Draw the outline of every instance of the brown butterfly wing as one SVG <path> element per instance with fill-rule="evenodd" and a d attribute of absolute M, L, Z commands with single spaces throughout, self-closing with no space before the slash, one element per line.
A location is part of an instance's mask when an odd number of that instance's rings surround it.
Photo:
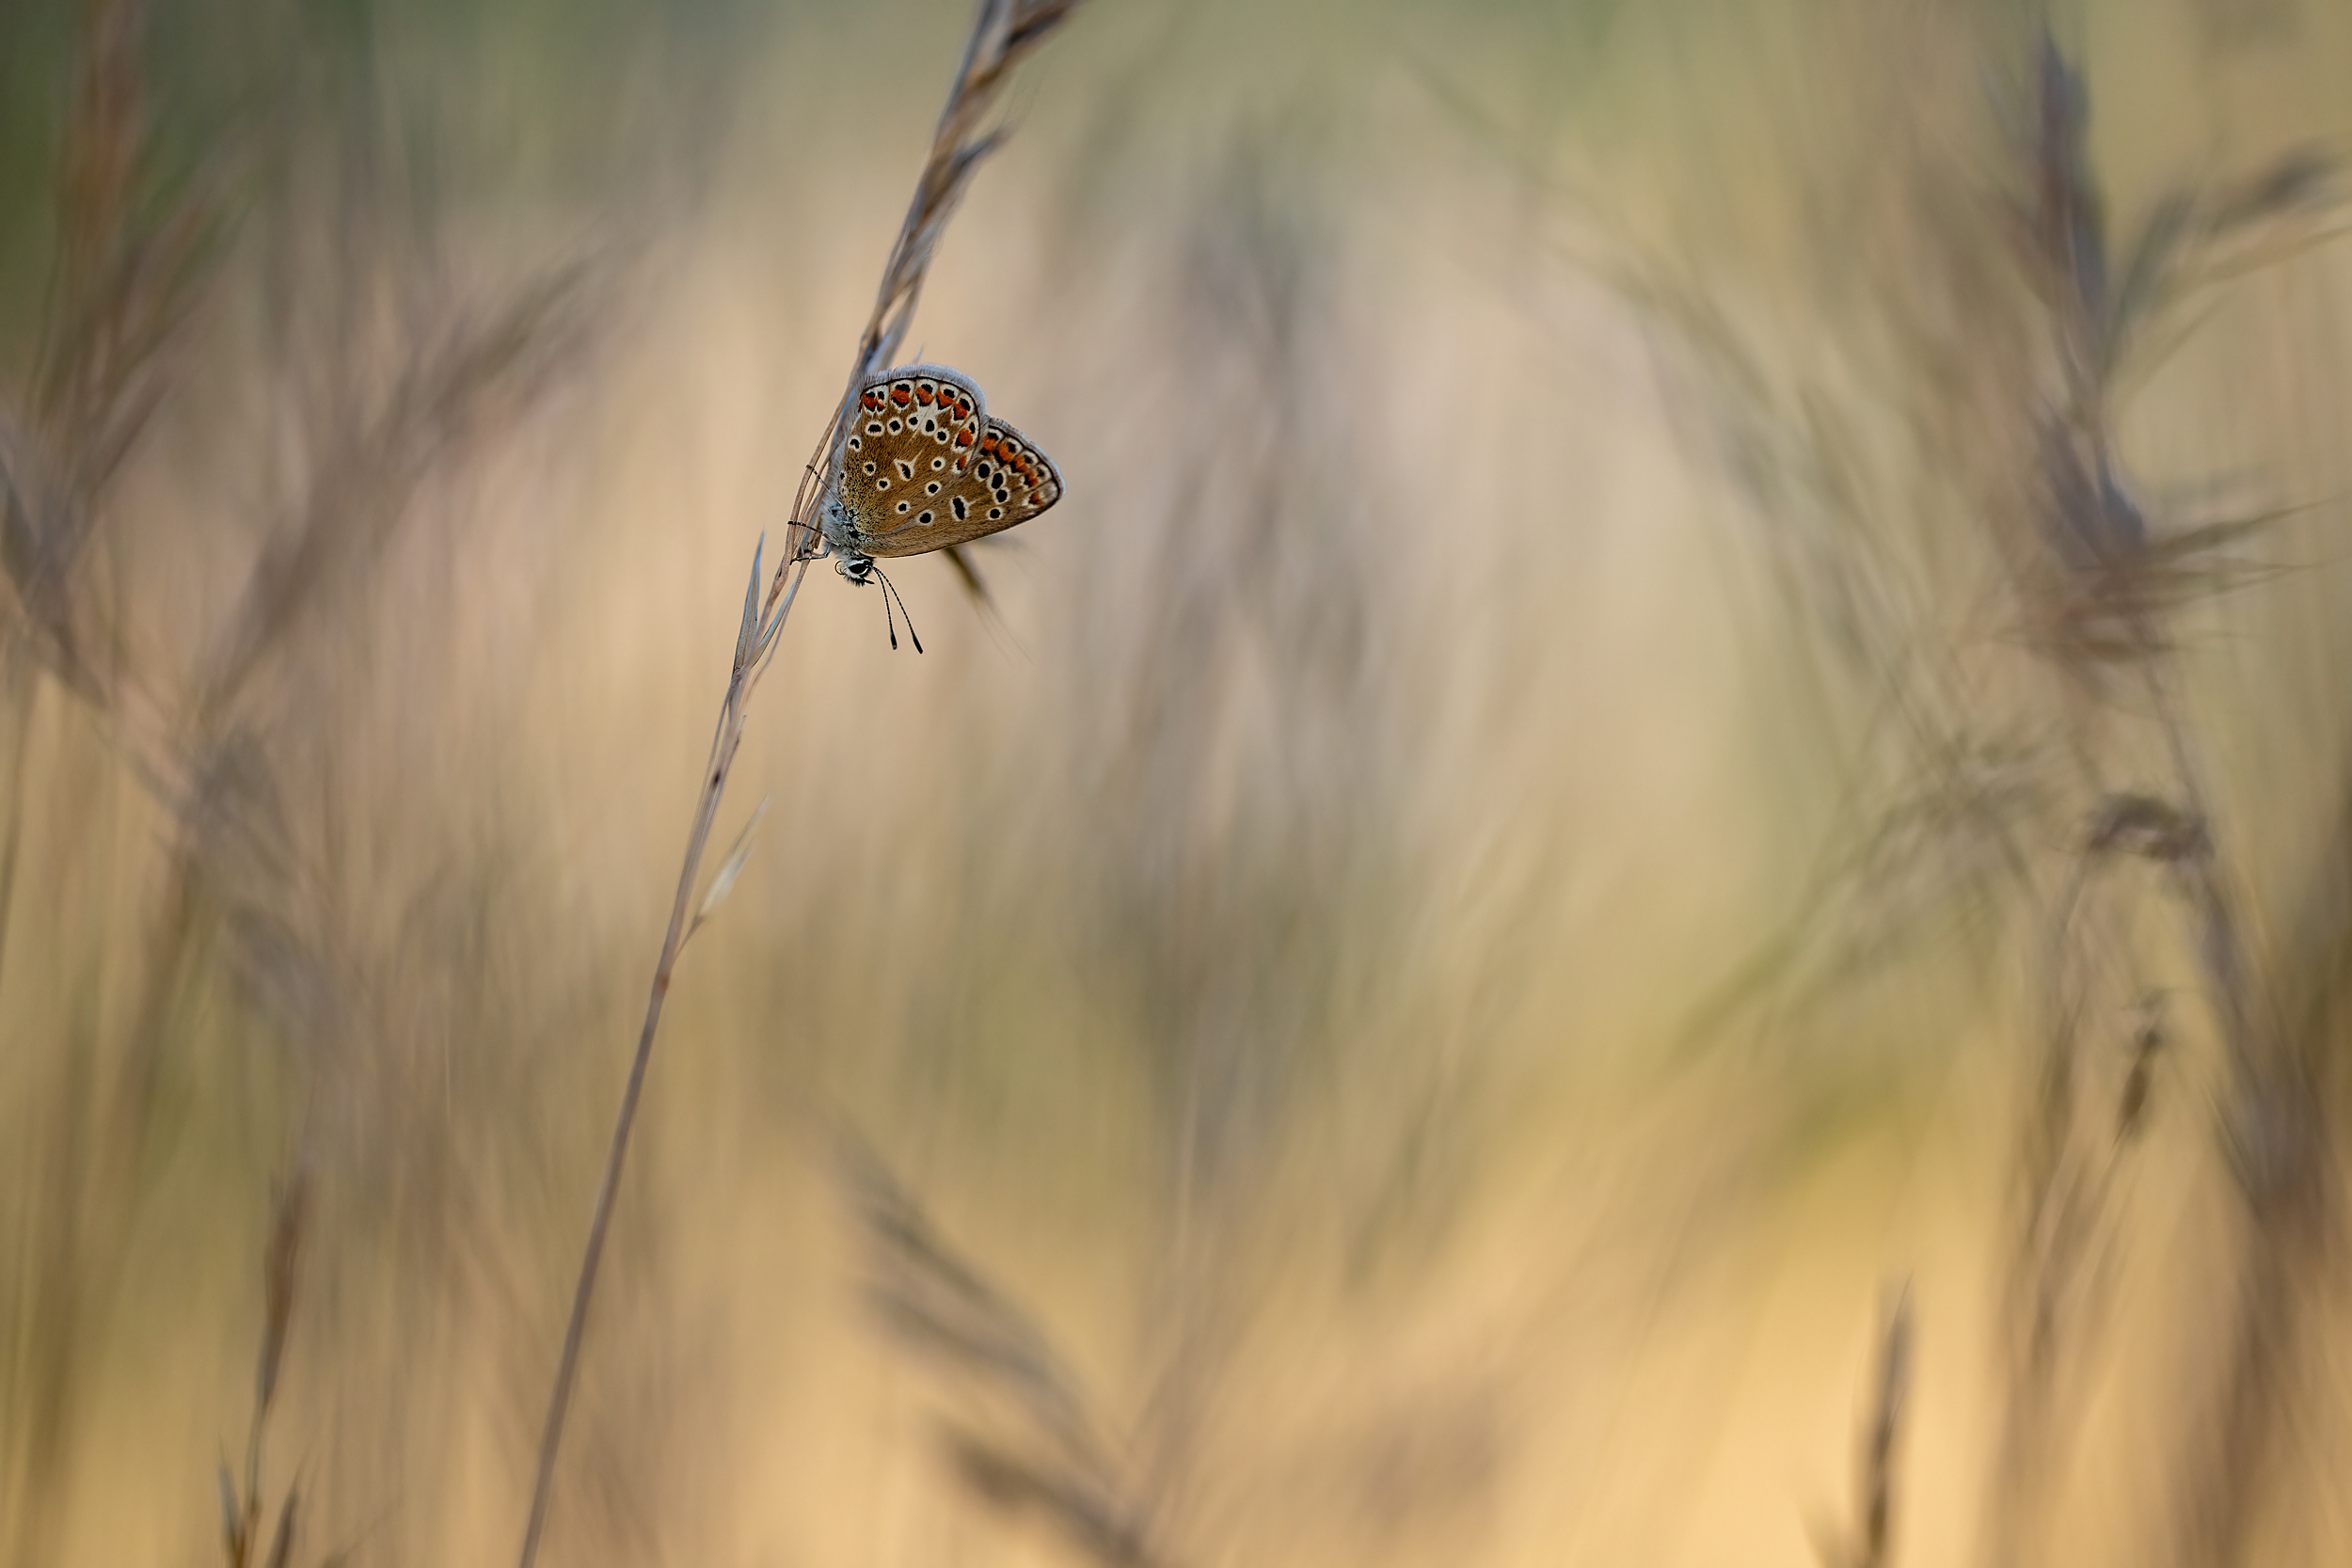
<path fill-rule="evenodd" d="M 846 537 L 835 542 L 866 556 L 894 557 L 924 553 L 984 537 L 1038 515 L 1061 497 L 1061 479 L 1052 462 L 1016 429 L 987 417 L 981 393 L 964 376 L 942 367 L 923 365 L 894 371 L 863 388 L 835 483 Z"/>

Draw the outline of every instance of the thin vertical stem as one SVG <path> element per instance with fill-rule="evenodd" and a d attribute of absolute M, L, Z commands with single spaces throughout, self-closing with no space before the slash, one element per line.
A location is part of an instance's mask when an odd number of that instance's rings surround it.
<path fill-rule="evenodd" d="M 749 698 L 766 666 L 765 658 L 752 658 L 735 671 L 723 702 L 700 800 L 688 843 L 669 922 L 653 977 L 641 1033 L 614 1125 L 586 1243 L 539 1449 L 532 1505 L 518 1560 L 519 1568 L 532 1568 L 548 1514 L 554 1467 L 576 1377 L 588 1313 L 628 1147 L 666 998 L 689 930 L 688 916 L 700 868 L 748 719 Z M 796 575 L 765 633 L 769 640 L 779 633 L 796 597 L 800 578 Z"/>
<path fill-rule="evenodd" d="M 553 1467 L 576 1375 L 585 1323 L 629 1138 L 678 952 L 691 936 L 690 903 L 743 728 L 752 690 L 774 654 L 775 641 L 811 562 L 824 544 L 814 518 L 836 440 L 863 376 L 889 361 L 912 317 L 938 238 L 978 165 L 997 144 L 998 135 L 979 129 L 1013 68 L 1068 18 L 1079 0 L 978 0 L 967 46 L 913 200 L 892 251 L 851 377 L 799 485 L 790 515 L 788 545 L 759 613 L 739 639 L 737 663 L 723 708 L 639 1041 L 610 1146 L 540 1445 L 532 1501 L 518 1568 L 532 1568 L 548 1513 Z"/>

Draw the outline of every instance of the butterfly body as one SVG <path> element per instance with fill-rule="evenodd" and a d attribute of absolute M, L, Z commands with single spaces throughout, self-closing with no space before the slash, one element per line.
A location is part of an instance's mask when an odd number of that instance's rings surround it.
<path fill-rule="evenodd" d="M 968 378 L 947 368 L 925 364 L 891 370 L 861 386 L 830 474 L 818 523 L 842 575 L 860 584 L 871 578 L 873 558 L 914 555 L 966 543 L 1029 520 L 1060 499 L 1061 479 L 1053 462 L 1015 428 L 988 417 L 982 393 Z"/>

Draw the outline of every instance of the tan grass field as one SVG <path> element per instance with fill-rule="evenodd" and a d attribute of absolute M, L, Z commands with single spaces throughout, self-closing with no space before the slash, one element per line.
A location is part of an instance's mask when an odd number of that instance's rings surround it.
<path fill-rule="evenodd" d="M 2352 147 L 2352 10 L 2317 0 L 2117 3 L 1089 1 L 1013 72 L 899 356 L 957 366 L 1060 467 L 1060 504 L 970 552 L 986 601 L 940 556 L 885 562 L 927 651 L 892 647 L 881 594 L 811 569 L 750 710 L 698 889 L 763 800 L 757 838 L 669 990 L 555 1465 L 544 1561 L 935 1568 L 1004 1564 L 2333 1564 L 2352 1554 L 2343 1278 L 2352 916 L 2349 248 L 2336 165 Z M 755 543 L 775 562 L 973 22 L 960 3 L 409 7 L 27 0 L 0 28 L 0 1566 L 502 1562 L 520 1541 L 583 1241 L 723 698 Z"/>

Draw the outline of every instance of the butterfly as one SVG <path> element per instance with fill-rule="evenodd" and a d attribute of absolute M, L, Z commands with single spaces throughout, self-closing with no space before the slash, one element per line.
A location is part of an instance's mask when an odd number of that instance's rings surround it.
<path fill-rule="evenodd" d="M 889 371 L 861 385 L 819 508 L 819 531 L 843 577 L 862 585 L 877 576 L 873 558 L 921 554 L 970 542 L 1023 523 L 1050 508 L 1062 497 L 1061 476 L 1053 462 L 1019 430 L 987 415 L 984 398 L 973 381 L 946 366 L 916 364 Z"/>

